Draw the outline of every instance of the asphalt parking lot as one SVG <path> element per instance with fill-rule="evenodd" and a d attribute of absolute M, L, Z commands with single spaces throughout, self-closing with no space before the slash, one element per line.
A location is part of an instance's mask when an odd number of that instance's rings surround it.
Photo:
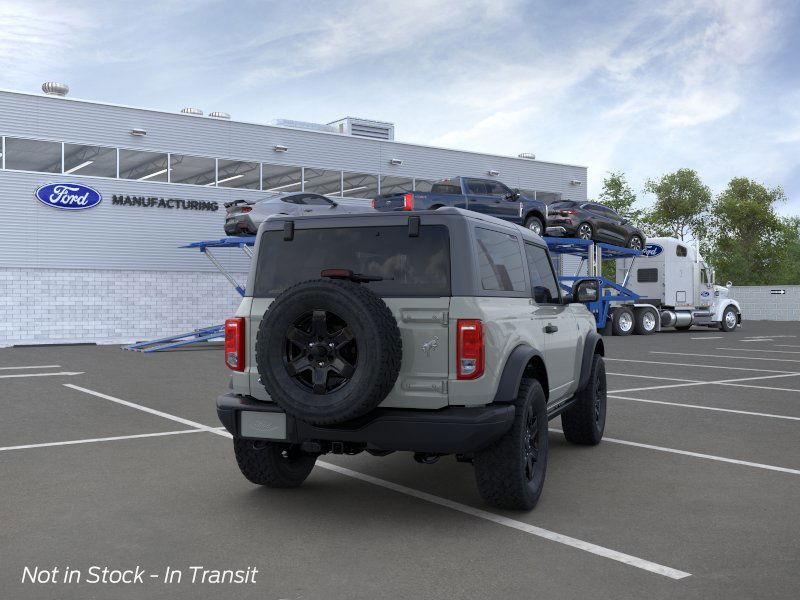
<path fill-rule="evenodd" d="M 646 337 L 606 338 L 610 396 L 605 441 L 594 449 L 567 445 L 559 431 L 560 419 L 551 422 L 551 453 L 543 498 L 532 513 L 496 512 L 481 503 L 470 467 L 446 457 L 434 465 L 417 465 L 408 454 L 323 457 L 304 486 L 293 490 L 259 489 L 239 475 L 229 440 L 219 428 L 213 401 L 228 381 L 220 347 L 144 355 L 105 346 L 28 347 L 0 349 L 0 595 L 4 598 L 285 598 L 289 599 L 456 598 L 797 598 L 800 581 L 800 323 L 748 322 L 732 335 L 705 329 Z M 259 569 L 254 583 L 190 583 L 192 565 L 212 569 Z M 146 570 L 143 583 L 93 584 L 84 581 L 91 565 Z M 83 583 L 22 583 L 24 568 L 81 570 Z M 164 583 L 166 569 L 182 572 L 182 582 Z"/>

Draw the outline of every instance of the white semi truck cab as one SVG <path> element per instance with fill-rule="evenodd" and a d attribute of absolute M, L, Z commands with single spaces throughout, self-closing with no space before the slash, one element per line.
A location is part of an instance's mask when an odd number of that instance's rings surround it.
<path fill-rule="evenodd" d="M 660 317 L 660 327 L 673 327 L 679 330 L 687 330 L 693 325 L 719 328 L 724 331 L 734 331 L 741 323 L 741 310 L 738 302 L 730 297 L 730 282 L 725 286 L 716 285 L 714 271 L 702 258 L 696 249 L 675 237 L 649 238 L 641 256 L 616 260 L 616 281 L 640 296 L 636 306 L 647 304 L 656 308 Z"/>

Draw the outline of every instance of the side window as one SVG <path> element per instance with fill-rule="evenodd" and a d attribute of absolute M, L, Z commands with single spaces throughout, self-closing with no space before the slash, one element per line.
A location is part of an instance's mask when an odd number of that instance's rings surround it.
<path fill-rule="evenodd" d="M 467 190 L 469 194 L 480 195 L 487 195 L 489 192 L 486 185 L 483 181 L 480 180 L 470 179 L 465 180 L 468 189 Z"/>
<path fill-rule="evenodd" d="M 475 228 L 481 285 L 484 290 L 524 292 L 526 290 L 524 269 L 518 240 L 516 236 L 482 228 Z"/>
<path fill-rule="evenodd" d="M 485 185 L 488 191 L 487 193 L 492 196 L 505 197 L 512 191 L 503 184 L 499 182 L 487 181 Z"/>
<path fill-rule="evenodd" d="M 531 244 L 526 243 L 525 248 L 531 279 L 532 295 L 537 304 L 560 303 L 560 294 L 558 285 L 546 251 L 542 248 Z"/>
<path fill-rule="evenodd" d="M 686 257 L 688 254 L 687 248 L 685 246 L 679 245 L 676 248 L 676 255 L 679 257 Z"/>
<path fill-rule="evenodd" d="M 705 284 L 709 284 L 710 282 L 707 269 L 706 268 L 702 268 L 700 272 L 701 282 L 701 283 Z"/>
<path fill-rule="evenodd" d="M 658 268 L 643 268 L 637 270 L 637 282 L 642 283 L 654 283 L 658 281 Z"/>

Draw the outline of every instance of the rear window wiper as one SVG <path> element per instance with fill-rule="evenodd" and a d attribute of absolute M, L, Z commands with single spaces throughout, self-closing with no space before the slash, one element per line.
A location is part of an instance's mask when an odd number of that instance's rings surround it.
<path fill-rule="evenodd" d="M 322 278 L 343 279 L 358 283 L 365 283 L 379 281 L 383 281 L 384 277 L 380 276 L 355 273 L 351 270 L 334 268 L 332 269 L 323 269 L 320 274 Z"/>

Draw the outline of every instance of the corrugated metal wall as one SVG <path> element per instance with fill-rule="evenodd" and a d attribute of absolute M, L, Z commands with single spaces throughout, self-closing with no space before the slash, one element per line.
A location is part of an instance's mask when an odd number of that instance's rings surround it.
<path fill-rule="evenodd" d="M 368 173 L 434 179 L 455 175 L 484 177 L 490 168 L 499 171 L 499 179 L 509 186 L 560 193 L 567 199 L 586 200 L 586 168 L 300 130 L 137 109 L 66 99 L 0 91 L 0 135 L 235 159 Z M 180 245 L 193 241 L 223 237 L 224 201 L 262 194 L 257 191 L 26 172 L 0 171 L 0 232 L 4 266 L 8 267 L 167 270 L 208 270 L 213 269 L 199 252 L 176 249 Z M 62 182 L 78 182 L 97 189 L 105 198 L 98 207 L 81 211 L 62 211 L 42 205 L 34 199 L 34 190 L 42 184 Z M 112 194 L 151 196 L 220 202 L 218 213 L 111 205 Z M 228 265 L 235 270 L 246 270 L 246 263 L 234 252 Z M 129 135 L 133 127 L 147 130 L 145 138 Z M 274 152 L 274 145 L 288 146 L 288 152 Z M 402 159 L 403 165 L 389 166 L 391 158 Z M 579 187 L 569 183 L 573 180 L 583 182 Z"/>

